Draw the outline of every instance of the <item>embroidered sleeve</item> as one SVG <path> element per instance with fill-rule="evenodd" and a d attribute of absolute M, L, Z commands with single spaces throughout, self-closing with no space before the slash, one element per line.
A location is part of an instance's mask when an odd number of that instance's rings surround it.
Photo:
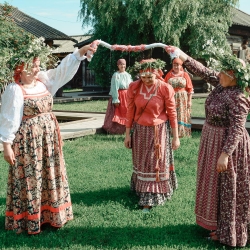
<path fill-rule="evenodd" d="M 7 87 L 5 91 L 2 95 L 1 102 L 0 125 L 0 141 L 5 142 L 12 143 L 15 137 L 15 133 L 16 133 L 21 123 L 23 112 L 23 95 L 20 87 L 15 83 L 10 83 Z"/>

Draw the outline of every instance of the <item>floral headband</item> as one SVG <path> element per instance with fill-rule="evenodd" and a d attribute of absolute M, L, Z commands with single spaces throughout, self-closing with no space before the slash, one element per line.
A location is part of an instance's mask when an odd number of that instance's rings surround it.
<path fill-rule="evenodd" d="M 250 65 L 245 63 L 244 61 L 238 58 L 234 55 L 231 53 L 230 49 L 226 50 L 224 50 L 215 46 L 212 41 L 208 41 L 206 45 L 204 45 L 204 48 L 203 55 L 208 58 L 208 65 L 212 68 L 217 71 L 223 72 L 228 71 L 232 71 L 230 75 L 231 77 L 235 77 L 237 81 L 237 85 L 244 91 L 245 87 L 250 87 Z"/>
<path fill-rule="evenodd" d="M 140 74 L 144 72 L 144 73 L 149 72 L 156 74 L 158 78 L 162 78 L 161 77 L 163 74 L 162 70 L 165 66 L 167 64 L 163 61 L 159 59 L 155 59 L 151 58 L 152 59 L 146 59 L 139 62 L 135 62 L 134 66 L 128 68 L 127 70 L 133 77 L 138 75 L 140 72 Z"/>

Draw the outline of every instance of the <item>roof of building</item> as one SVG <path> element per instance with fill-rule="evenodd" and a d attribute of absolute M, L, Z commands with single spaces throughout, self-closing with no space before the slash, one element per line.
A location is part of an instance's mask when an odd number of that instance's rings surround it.
<path fill-rule="evenodd" d="M 250 27 L 250 15 L 236 8 L 233 8 L 233 23 L 234 25 L 238 25 Z"/>
<path fill-rule="evenodd" d="M 53 45 L 57 47 L 54 51 L 53 53 L 70 53 L 74 51 L 75 49 L 74 44 L 75 46 L 75 42 L 71 41 L 61 40 L 55 40 Z M 79 35 L 77 36 L 71 36 L 77 43 L 82 42 L 87 40 L 92 37 L 89 35 Z"/>
<path fill-rule="evenodd" d="M 13 7 L 12 13 L 11 17 L 18 26 L 37 37 L 44 37 L 46 41 L 47 40 L 72 40 L 72 38 L 56 29 L 55 29 L 32 17 L 19 10 L 18 8 Z M 0 4 L 0 13 L 1 15 L 3 5 Z"/>

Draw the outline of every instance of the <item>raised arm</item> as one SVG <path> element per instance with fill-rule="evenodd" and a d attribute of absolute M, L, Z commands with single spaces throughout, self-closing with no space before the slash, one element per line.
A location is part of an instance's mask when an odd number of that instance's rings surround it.
<path fill-rule="evenodd" d="M 87 45 L 79 49 L 77 49 L 71 54 L 67 55 L 55 69 L 51 69 L 47 71 L 42 71 L 38 73 L 38 79 L 44 83 L 47 87 L 51 94 L 54 95 L 58 89 L 64 85 L 72 79 L 76 73 L 82 60 L 86 59 L 85 53 L 90 49 L 93 53 L 97 50 L 89 47 L 91 46 Z"/>

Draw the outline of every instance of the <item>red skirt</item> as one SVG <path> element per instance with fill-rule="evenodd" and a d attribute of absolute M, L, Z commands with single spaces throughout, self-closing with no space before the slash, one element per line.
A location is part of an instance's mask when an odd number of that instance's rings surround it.
<path fill-rule="evenodd" d="M 109 100 L 107 108 L 106 115 L 104 121 L 103 129 L 109 133 L 112 134 L 124 134 L 126 129 L 125 127 L 127 108 L 127 103 L 126 99 L 127 95 L 127 90 L 123 89 L 125 90 L 118 90 L 119 98 L 120 103 L 118 107 L 115 107 L 112 102 L 112 96 Z"/>

